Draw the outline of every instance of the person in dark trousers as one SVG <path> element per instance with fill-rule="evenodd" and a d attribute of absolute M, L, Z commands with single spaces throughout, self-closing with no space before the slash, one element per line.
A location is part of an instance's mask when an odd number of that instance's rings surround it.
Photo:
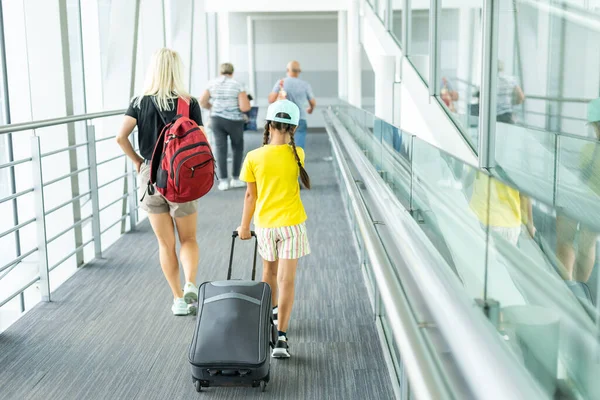
<path fill-rule="evenodd" d="M 233 188 L 239 188 L 247 185 L 239 179 L 243 158 L 244 146 L 244 126 L 245 122 L 244 113 L 251 110 L 250 102 L 242 84 L 233 79 L 234 67 L 229 63 L 223 63 L 220 68 L 221 76 L 211 81 L 202 96 L 200 102 L 203 108 L 211 109 L 211 126 L 214 136 L 216 151 L 217 170 L 220 181 L 217 189 L 224 191 Z M 227 157 L 228 149 L 227 137 L 229 137 L 233 153 L 232 179 L 229 181 Z"/>
<path fill-rule="evenodd" d="M 170 121 L 175 117 L 178 99 L 182 97 L 189 105 L 189 115 L 203 131 L 201 111 L 198 101 L 185 91 L 182 78 L 183 65 L 177 52 L 164 48 L 155 54 L 149 68 L 146 86 L 143 94 L 133 99 L 125 115 L 122 126 L 117 136 L 117 141 L 124 152 L 134 163 L 139 177 L 141 208 L 147 212 L 150 223 L 158 241 L 160 262 L 164 274 L 168 282 L 174 297 L 172 311 L 174 315 L 195 314 L 198 290 L 195 284 L 199 260 L 199 251 L 196 237 L 197 217 L 197 201 L 182 203 L 174 203 L 167 200 L 156 190 L 152 195 L 147 191 L 147 184 L 150 178 L 150 161 L 160 133 L 166 124 L 162 121 Z M 140 154 L 136 153 L 129 140 L 129 136 L 137 125 Z M 179 260 L 177 256 L 174 224 L 176 226 L 181 246 Z M 182 290 L 180 279 L 179 261 L 183 267 L 186 283 Z"/>

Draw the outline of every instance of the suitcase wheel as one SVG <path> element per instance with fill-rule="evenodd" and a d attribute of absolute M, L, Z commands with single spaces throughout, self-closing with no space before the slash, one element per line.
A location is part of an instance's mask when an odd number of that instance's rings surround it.
<path fill-rule="evenodd" d="M 264 381 L 260 381 L 260 386 L 261 392 L 265 392 L 266 391 L 267 383 Z"/>
<path fill-rule="evenodd" d="M 201 386 L 201 382 L 202 381 L 198 380 L 194 382 L 194 385 L 197 392 L 201 392 L 202 388 Z"/>

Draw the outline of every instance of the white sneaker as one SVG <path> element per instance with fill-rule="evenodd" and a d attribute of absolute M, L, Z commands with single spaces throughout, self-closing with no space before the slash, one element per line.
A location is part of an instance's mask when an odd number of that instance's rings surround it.
<path fill-rule="evenodd" d="M 241 188 L 246 187 L 246 183 L 238 179 L 232 179 L 230 185 L 231 188 Z"/>
<path fill-rule="evenodd" d="M 194 303 L 198 301 L 198 289 L 195 284 L 191 282 L 187 282 L 184 287 L 184 294 L 183 298 L 186 303 L 186 304 L 190 304 Z"/>
<path fill-rule="evenodd" d="M 229 189 L 230 187 L 228 182 L 224 180 L 219 183 L 218 188 L 221 191 L 225 191 Z"/>
<path fill-rule="evenodd" d="M 183 298 L 177 298 L 176 300 L 175 298 L 172 307 L 172 311 L 175 316 L 183 316 L 188 315 L 189 311 L 188 310 L 188 305 Z"/>

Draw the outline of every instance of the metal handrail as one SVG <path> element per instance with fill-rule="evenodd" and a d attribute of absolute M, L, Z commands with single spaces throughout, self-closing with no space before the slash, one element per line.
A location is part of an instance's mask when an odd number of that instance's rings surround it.
<path fill-rule="evenodd" d="M 36 129 L 82 121 L 121 115 L 127 110 L 125 109 L 119 109 L 117 110 L 109 111 L 64 117 L 44 120 L 0 126 L 0 135 L 4 134 Z"/>
<path fill-rule="evenodd" d="M 537 384 L 532 380 L 524 366 L 516 362 L 500 341 L 493 327 L 466 297 L 460 284 L 447 268 L 435 267 L 445 265 L 445 261 L 388 186 L 384 183 L 373 166 L 367 159 L 345 128 L 339 126 L 340 141 L 345 148 L 349 156 L 356 164 L 356 168 L 369 192 L 380 215 L 386 215 L 386 226 L 398 242 L 397 249 L 402 255 L 407 265 L 416 267 L 406 269 L 424 294 L 422 299 L 433 316 L 437 327 L 444 338 L 462 372 L 463 377 L 477 398 L 518 399 L 543 398 L 543 393 Z M 420 268 L 425 264 L 429 268 Z M 475 365 L 478 371 L 473 373 Z"/>
<path fill-rule="evenodd" d="M 0 165 L 0 169 L 9 168 L 9 167 L 13 167 L 20 164 L 33 161 L 32 160 L 31 156 L 27 158 L 18 160 L 10 162 L 3 164 Z"/>
<path fill-rule="evenodd" d="M 579 103 L 584 103 L 586 104 L 595 99 L 579 98 L 570 98 L 556 97 L 537 95 L 531 95 L 527 94 L 525 97 L 526 101 L 527 99 L 538 100 L 542 100 L 558 102 Z"/>
<path fill-rule="evenodd" d="M 40 281 L 40 290 L 42 297 L 42 301 L 50 301 L 50 295 L 49 272 L 57 268 L 74 255 L 82 253 L 83 248 L 93 243 L 96 259 L 102 256 L 101 234 L 99 230 L 100 222 L 100 211 L 97 206 L 97 202 L 92 201 L 92 214 L 82 219 L 48 238 L 46 228 L 46 217 L 64 207 L 89 196 L 97 198 L 99 188 L 97 180 L 97 170 L 98 166 L 123 157 L 123 154 L 96 164 L 96 144 L 110 140 L 114 140 L 114 136 L 96 139 L 95 127 L 93 123 L 86 123 L 86 141 L 45 153 L 41 153 L 40 137 L 35 135 L 31 137 L 32 147 L 32 156 L 24 159 L 14 160 L 4 164 L 0 164 L 0 169 L 12 168 L 20 164 L 30 163 L 34 176 L 34 183 L 33 187 L 0 199 L 0 204 L 9 201 L 17 199 L 32 192 L 35 203 L 36 217 L 20 223 L 12 227 L 7 231 L 0 233 L 0 238 L 18 232 L 23 228 L 35 223 L 37 227 L 37 246 L 22 254 L 17 253 L 18 257 L 0 267 L 0 279 L 4 278 L 26 258 L 37 252 L 39 273 L 33 280 L 10 295 L 0 300 L 0 308 L 17 296 L 23 296 L 23 291 L 35 283 Z M 86 148 L 90 164 L 61 176 L 45 182 L 43 181 L 42 162 L 44 158 L 64 152 L 76 150 L 80 148 Z M 90 187 L 88 191 L 77 195 L 73 194 L 71 199 L 49 209 L 45 210 L 44 192 L 48 186 L 58 182 L 89 171 Z M 48 266 L 48 245 L 75 228 L 82 226 L 90 220 L 92 224 L 93 237 L 74 249 L 57 263 L 52 266 Z M 97 113 L 92 113 L 38 121 L 0 126 L 0 135 L 71 123 L 121 115 L 126 111 L 122 109 Z M 129 217 L 131 218 L 131 229 L 135 229 L 137 222 L 137 208 L 130 197 L 129 212 L 122 216 L 113 226 Z M 136 192 L 129 192 L 119 198 L 123 200 L 129 196 L 135 196 Z M 125 173 L 110 182 L 115 182 L 130 174 Z M 131 166 L 126 169 L 131 170 Z"/>
<path fill-rule="evenodd" d="M 0 204 L 17 198 L 27 194 L 30 193 L 31 193 L 35 190 L 33 188 L 29 188 L 29 189 L 24 190 L 13 194 L 8 196 L 1 199 L 0 200 Z"/>
<path fill-rule="evenodd" d="M 393 268 L 379 239 L 373 223 L 358 188 L 340 148 L 339 140 L 331 130 L 330 135 L 333 151 L 340 167 L 341 174 L 350 199 L 350 204 L 354 212 L 356 222 L 359 227 L 376 281 L 386 313 L 388 323 L 391 325 L 394 338 L 399 345 L 402 356 L 403 364 L 407 371 L 412 389 L 418 398 L 429 399 L 448 399 L 452 398 L 436 364 L 421 333 L 416 320 L 411 310 L 410 303 L 395 276 Z"/>

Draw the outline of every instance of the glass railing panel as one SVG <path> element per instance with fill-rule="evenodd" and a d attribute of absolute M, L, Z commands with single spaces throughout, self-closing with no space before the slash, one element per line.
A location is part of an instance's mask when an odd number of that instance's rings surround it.
<path fill-rule="evenodd" d="M 591 225 L 600 226 L 600 145 L 599 141 L 566 136 L 559 136 L 558 141 L 556 196 L 556 206 L 579 219 L 588 221 Z"/>
<path fill-rule="evenodd" d="M 403 24 L 402 16 L 403 12 L 402 7 L 402 0 L 393 0 L 392 3 L 392 28 L 390 32 L 395 39 L 398 44 L 401 45 L 403 36 L 402 34 Z"/>
<path fill-rule="evenodd" d="M 430 53 L 429 14 L 429 2 L 413 2 L 411 4 L 411 26 L 410 45 L 408 57 L 423 80 L 427 83 L 429 79 L 429 59 Z"/>
<path fill-rule="evenodd" d="M 482 11 L 483 1 L 464 7 L 456 8 L 456 4 L 448 0 L 442 0 L 441 22 L 440 27 L 441 49 L 440 63 L 441 77 L 440 98 L 448 111 L 459 125 L 461 129 L 471 143 L 473 148 L 477 149 L 478 135 L 479 95 L 481 52 L 481 41 Z"/>
<path fill-rule="evenodd" d="M 556 135 L 536 129 L 530 129 L 507 123 L 496 123 L 496 161 L 499 167 L 494 172 L 503 180 L 514 183 L 517 187 L 526 188 L 530 193 L 535 193 L 537 198 L 553 205 L 553 194 L 555 178 L 555 164 L 556 160 L 555 145 Z"/>
<path fill-rule="evenodd" d="M 515 170 L 499 168 L 493 171 L 500 179 L 472 167 L 417 138 L 410 138 L 411 151 L 406 154 L 396 151 L 398 136 L 405 140 L 405 134 L 382 121 L 376 125 L 375 132 L 381 132 L 381 162 L 384 181 L 394 189 L 389 177 L 404 171 L 404 162 L 408 162 L 407 181 L 399 179 L 400 184 L 410 183 L 410 210 L 414 218 L 457 276 L 471 298 L 485 301 L 490 310 L 489 317 L 505 342 L 507 351 L 526 367 L 550 398 L 600 398 L 600 363 L 600 326 L 598 297 L 600 290 L 597 249 L 600 230 L 597 195 L 600 188 L 595 153 L 600 154 L 596 142 L 575 137 L 561 136 L 557 142 L 553 142 L 555 136 L 533 129 L 528 131 L 538 139 L 533 142 L 513 125 L 505 124 L 507 128 L 503 133 L 509 142 L 518 144 L 523 153 L 539 155 L 528 164 L 516 164 L 530 174 L 515 174 Z M 369 131 L 353 129 L 354 136 L 370 137 Z M 558 150 L 557 181 L 554 181 L 555 146 Z M 500 148 L 499 152 L 508 160 L 510 148 Z M 549 154 L 539 154 L 541 149 L 552 149 Z M 401 201 L 406 200 L 393 190 Z"/>
<path fill-rule="evenodd" d="M 557 208 L 516 190 L 509 185 L 493 179 L 492 184 L 504 188 L 505 196 L 497 198 L 511 207 L 505 214 L 513 220 L 512 224 L 490 230 L 488 261 L 488 299 L 499 301 L 500 317 L 498 328 L 505 339 L 508 349 L 522 362 L 551 398 L 600 398 L 599 365 L 597 361 L 600 354 L 597 303 L 598 288 L 596 247 L 600 230 L 589 222 L 569 215 L 569 210 Z"/>
<path fill-rule="evenodd" d="M 460 279 L 468 295 L 474 299 L 483 298 L 485 278 L 485 250 L 486 236 L 484 226 L 488 213 L 488 195 L 485 190 L 489 184 L 489 177 L 475 168 L 464 164 L 416 137 L 413 142 L 413 216 Z"/>
<path fill-rule="evenodd" d="M 381 21 L 385 21 L 386 19 L 387 14 L 388 10 L 387 8 L 388 2 L 386 1 L 380 0 L 376 2 L 376 10 L 375 10 L 377 15 L 380 19 Z"/>
<path fill-rule="evenodd" d="M 381 175 L 382 177 L 406 209 L 411 209 L 411 184 L 412 146 L 413 136 L 403 132 L 398 128 L 390 124 L 385 123 L 383 126 L 381 153 Z"/>

